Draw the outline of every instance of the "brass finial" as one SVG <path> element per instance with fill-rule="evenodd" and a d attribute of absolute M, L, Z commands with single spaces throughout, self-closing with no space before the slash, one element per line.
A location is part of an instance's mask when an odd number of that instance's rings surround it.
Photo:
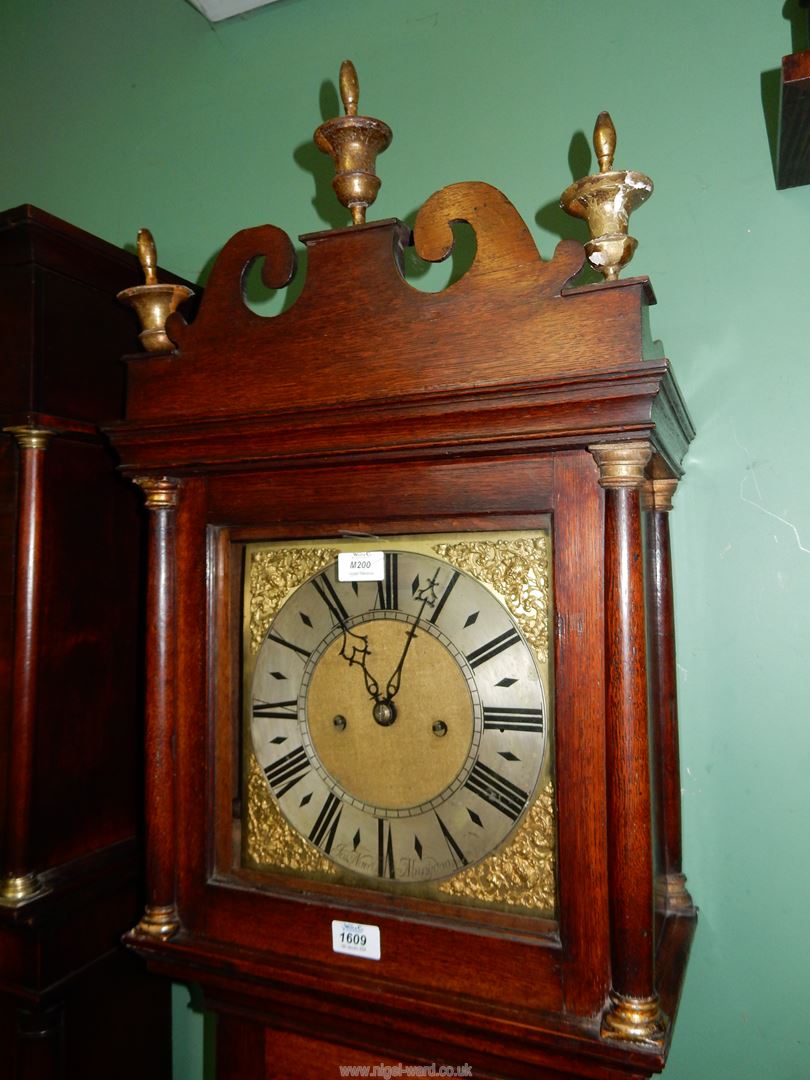
<path fill-rule="evenodd" d="M 609 113 L 604 111 L 599 114 L 594 128 L 593 143 L 599 165 L 600 173 L 605 173 L 612 170 L 616 144 L 616 130 Z"/>
<path fill-rule="evenodd" d="M 335 165 L 335 176 L 331 184 L 341 204 L 350 210 L 354 224 L 364 224 L 366 208 L 375 201 L 381 182 L 375 172 L 376 157 L 388 147 L 392 139 L 391 129 L 383 121 L 358 115 L 359 85 L 355 68 L 351 60 L 344 60 L 340 67 L 339 85 L 345 116 L 326 121 L 314 133 L 315 144 L 322 151 L 331 155 Z"/>
<path fill-rule="evenodd" d="M 653 181 L 642 173 L 612 170 L 616 143 L 616 131 L 609 113 L 603 112 L 598 116 L 594 130 L 593 143 L 600 171 L 575 182 L 568 187 L 561 197 L 561 207 L 571 215 L 585 219 L 589 227 L 591 238 L 585 247 L 590 264 L 609 281 L 617 280 L 621 269 L 630 261 L 637 245 L 636 239 L 627 234 L 630 213 L 648 199 L 653 190 Z"/>
<path fill-rule="evenodd" d="M 144 275 L 146 285 L 151 286 L 158 284 L 157 275 L 157 256 L 155 244 L 151 233 L 147 228 L 141 228 L 138 233 L 136 247 L 138 256 Z"/>
<path fill-rule="evenodd" d="M 348 60 L 344 60 L 341 65 L 339 76 L 339 85 L 341 98 L 346 116 L 356 116 L 359 102 L 359 84 L 356 70 L 352 62 Z"/>
<path fill-rule="evenodd" d="M 192 290 L 184 285 L 159 283 L 157 276 L 157 252 L 151 232 L 144 227 L 138 231 L 136 248 L 146 284 L 126 289 L 118 293 L 118 299 L 134 308 L 140 320 L 142 328 L 139 339 L 147 352 L 169 352 L 175 347 L 165 332 L 166 320 L 181 302 L 193 295 Z"/>

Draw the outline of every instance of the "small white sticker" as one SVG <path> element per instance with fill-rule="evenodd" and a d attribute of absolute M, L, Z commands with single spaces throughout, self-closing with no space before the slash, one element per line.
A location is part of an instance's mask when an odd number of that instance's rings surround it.
<path fill-rule="evenodd" d="M 385 576 L 385 568 L 384 553 L 380 551 L 366 551 L 362 552 L 342 552 L 338 554 L 338 581 L 383 581 Z"/>
<path fill-rule="evenodd" d="M 380 936 L 379 926 L 332 920 L 332 937 L 333 951 L 353 956 L 363 957 L 368 959 L 379 960 L 381 955 Z"/>

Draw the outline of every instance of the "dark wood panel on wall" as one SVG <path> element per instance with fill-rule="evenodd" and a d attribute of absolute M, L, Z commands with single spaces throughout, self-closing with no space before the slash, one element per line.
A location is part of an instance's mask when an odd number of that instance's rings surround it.
<path fill-rule="evenodd" d="M 776 155 L 776 187 L 782 189 L 810 183 L 810 49 L 783 57 L 781 71 L 781 89 L 777 148 Z"/>
<path fill-rule="evenodd" d="M 0 1017 L 3 1077 L 45 1080 L 101 1080 L 107 1076 L 168 1078 L 171 1070 L 169 988 L 120 947 L 120 937 L 135 921 L 142 903 L 142 583 L 143 513 L 136 489 L 117 474 L 115 458 L 98 424 L 122 416 L 126 374 L 119 356 L 137 347 L 137 323 L 115 295 L 141 279 L 136 257 L 35 208 L 24 206 L 0 214 L 0 519 Z"/>

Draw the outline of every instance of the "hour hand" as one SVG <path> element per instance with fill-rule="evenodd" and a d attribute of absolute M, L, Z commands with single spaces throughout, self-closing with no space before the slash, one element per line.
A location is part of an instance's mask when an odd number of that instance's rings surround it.
<path fill-rule="evenodd" d="M 342 625 L 343 639 L 340 652 L 340 656 L 348 662 L 349 666 L 359 666 L 362 670 L 367 692 L 373 701 L 378 702 L 380 698 L 379 685 L 368 670 L 366 662 L 369 652 L 367 636 L 357 634 Z"/>

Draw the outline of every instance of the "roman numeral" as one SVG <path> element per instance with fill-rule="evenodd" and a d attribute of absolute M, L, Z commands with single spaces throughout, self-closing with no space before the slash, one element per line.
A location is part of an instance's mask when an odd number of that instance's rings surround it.
<path fill-rule="evenodd" d="M 504 731 L 524 731 L 542 733 L 544 721 L 542 709 L 509 708 L 491 707 L 484 706 L 483 710 L 484 724 L 484 729 L 494 729 Z"/>
<path fill-rule="evenodd" d="M 520 635 L 516 629 L 512 628 L 502 634 L 474 650 L 465 657 L 472 668 L 477 667 L 514 645 L 521 641 Z"/>
<path fill-rule="evenodd" d="M 434 812 L 441 830 L 452 852 L 460 865 L 465 866 L 467 865 L 466 857 L 447 827 L 439 816 L 438 812 Z"/>
<path fill-rule="evenodd" d="M 288 641 L 279 635 L 268 631 L 267 639 L 283 646 L 301 655 L 302 657 L 307 658 L 312 654 L 307 650 L 300 646 Z"/>
<path fill-rule="evenodd" d="M 523 810 L 528 799 L 528 794 L 478 760 L 471 771 L 465 786 L 494 808 L 515 821 Z"/>
<path fill-rule="evenodd" d="M 344 625 L 349 616 L 338 595 L 332 583 L 324 571 L 312 580 L 312 584 L 318 594 L 325 603 L 331 617 L 333 625 Z"/>
<path fill-rule="evenodd" d="M 340 819 L 342 806 L 339 799 L 335 794 L 330 792 L 309 835 L 309 839 L 323 850 L 326 854 L 330 853 Z"/>
<path fill-rule="evenodd" d="M 377 583 L 377 608 L 392 610 L 398 609 L 398 552 L 386 552 L 385 557 L 385 577 L 383 581 Z"/>
<path fill-rule="evenodd" d="M 440 616 L 449 596 L 460 576 L 459 571 L 454 571 L 442 595 L 439 599 L 431 616 L 429 621 L 434 624 Z"/>
<path fill-rule="evenodd" d="M 378 822 L 378 874 L 379 878 L 387 877 L 391 879 L 395 879 L 394 859 L 391 827 L 389 822 L 381 818 Z"/>
<path fill-rule="evenodd" d="M 294 699 L 288 701 L 266 702 L 259 700 L 254 700 L 252 708 L 252 714 L 254 718 L 258 718 L 269 719 L 273 718 L 284 719 L 295 719 L 297 716 L 297 701 Z"/>
<path fill-rule="evenodd" d="M 289 752 L 272 765 L 265 767 L 264 771 L 276 797 L 280 799 L 308 773 L 311 766 L 303 746 L 299 746 L 294 750 Z"/>

